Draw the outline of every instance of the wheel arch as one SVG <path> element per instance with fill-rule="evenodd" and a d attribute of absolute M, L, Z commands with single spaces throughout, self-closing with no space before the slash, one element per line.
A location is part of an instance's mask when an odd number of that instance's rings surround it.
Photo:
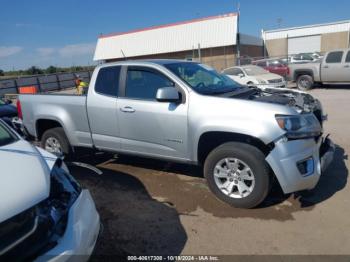
<path fill-rule="evenodd" d="M 302 75 L 308 75 L 312 77 L 314 80 L 314 74 L 313 70 L 309 69 L 298 69 L 300 70 L 295 70 L 294 75 L 293 77 L 296 82 L 299 76 L 300 77 Z"/>
<path fill-rule="evenodd" d="M 235 133 L 222 131 L 209 131 L 202 134 L 199 138 L 198 142 L 196 155 L 197 159 L 196 159 L 198 164 L 203 164 L 206 158 L 211 151 L 220 145 L 227 142 L 239 142 L 248 144 L 253 146 L 257 148 L 266 156 L 270 153 L 274 146 L 273 143 L 266 144 L 260 139 L 253 136 L 248 135 L 239 133 Z"/>
<path fill-rule="evenodd" d="M 60 121 L 56 119 L 46 118 L 43 118 L 36 120 L 35 126 L 36 134 L 36 138 L 40 140 L 45 132 L 50 129 L 57 128 L 55 127 L 60 127 L 63 129 L 66 136 L 69 142 L 70 142 L 70 139 L 68 135 L 67 136 L 67 132 L 64 127 L 64 126 Z"/>

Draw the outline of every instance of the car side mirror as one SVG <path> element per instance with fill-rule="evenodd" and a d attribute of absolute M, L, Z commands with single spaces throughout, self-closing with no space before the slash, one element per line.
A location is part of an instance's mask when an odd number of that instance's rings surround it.
<path fill-rule="evenodd" d="M 245 74 L 241 73 L 237 75 L 241 78 L 245 77 L 244 76 L 244 75 Z"/>
<path fill-rule="evenodd" d="M 179 102 L 180 100 L 180 95 L 178 91 L 173 87 L 165 87 L 163 88 L 159 88 L 157 91 L 156 96 L 156 100 L 160 102 Z"/>

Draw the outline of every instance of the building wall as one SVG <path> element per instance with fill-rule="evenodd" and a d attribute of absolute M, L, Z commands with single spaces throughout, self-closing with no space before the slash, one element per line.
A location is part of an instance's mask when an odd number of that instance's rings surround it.
<path fill-rule="evenodd" d="M 321 37 L 321 52 L 326 52 L 334 49 L 343 48 L 348 48 L 349 46 L 349 32 L 335 32 L 337 33 L 332 33 L 322 34 Z"/>
<path fill-rule="evenodd" d="M 216 70 L 220 71 L 228 67 L 236 65 L 236 53 L 237 51 L 235 46 L 225 46 L 223 47 L 209 48 L 205 49 L 201 49 L 201 59 L 202 63 L 207 64 L 215 68 Z M 145 56 L 131 57 L 126 58 L 128 59 L 187 59 L 191 58 L 197 61 L 199 60 L 198 54 L 198 50 L 198 49 L 172 53 L 149 55 Z M 247 55 L 253 57 L 262 57 L 262 46 L 245 45 L 241 45 L 241 56 Z M 121 61 L 125 59 L 119 59 L 114 59 L 106 60 L 106 62 Z"/>
<path fill-rule="evenodd" d="M 272 57 L 284 56 L 287 54 L 288 50 L 288 42 L 287 38 L 283 38 L 279 39 L 276 39 L 266 40 L 265 45 L 266 51 L 266 55 Z"/>

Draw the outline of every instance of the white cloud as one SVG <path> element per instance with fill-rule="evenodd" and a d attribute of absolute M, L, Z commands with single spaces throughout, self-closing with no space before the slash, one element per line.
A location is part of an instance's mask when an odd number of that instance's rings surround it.
<path fill-rule="evenodd" d="M 67 45 L 59 49 L 59 54 L 63 57 L 68 57 L 86 55 L 90 54 L 92 55 L 94 51 L 95 47 L 95 43 L 80 43 L 82 44 L 77 44 Z"/>
<path fill-rule="evenodd" d="M 20 52 L 24 49 L 23 48 L 18 46 L 0 46 L 0 58 L 7 57 L 11 56 Z"/>
<path fill-rule="evenodd" d="M 53 54 L 53 52 L 54 54 L 56 50 L 55 48 L 47 47 L 43 47 L 41 48 L 37 48 L 36 50 L 39 55 L 39 56 L 46 57 L 47 57 Z"/>

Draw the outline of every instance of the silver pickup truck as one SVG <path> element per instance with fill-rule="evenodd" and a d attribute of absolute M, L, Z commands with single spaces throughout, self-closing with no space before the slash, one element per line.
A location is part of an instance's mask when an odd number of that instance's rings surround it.
<path fill-rule="evenodd" d="M 101 150 L 199 165 L 203 165 L 204 175 L 212 192 L 220 199 L 236 207 L 249 208 L 256 206 L 264 200 L 270 190 L 272 182 L 275 178 L 285 193 L 314 188 L 319 180 L 321 173 L 332 160 L 334 147 L 330 140 L 322 137 L 323 112 L 320 102 L 307 94 L 285 90 L 260 89 L 241 86 L 226 76 L 218 73 L 210 67 L 199 63 L 173 60 L 151 60 L 149 61 L 127 61 L 101 65 L 96 68 L 92 77 L 87 96 L 53 95 L 20 95 L 18 102 L 19 114 L 28 133 L 41 141 L 41 146 L 51 153 L 74 154 L 76 147 L 85 147 Z"/>
<path fill-rule="evenodd" d="M 342 84 L 350 85 L 350 49 L 340 49 L 329 52 L 323 57 L 321 61 L 301 64 L 289 64 L 290 74 L 290 79 L 296 82 L 297 86 L 300 90 L 308 90 L 312 88 L 315 83 L 322 84 L 333 84 L 344 85 Z"/>

